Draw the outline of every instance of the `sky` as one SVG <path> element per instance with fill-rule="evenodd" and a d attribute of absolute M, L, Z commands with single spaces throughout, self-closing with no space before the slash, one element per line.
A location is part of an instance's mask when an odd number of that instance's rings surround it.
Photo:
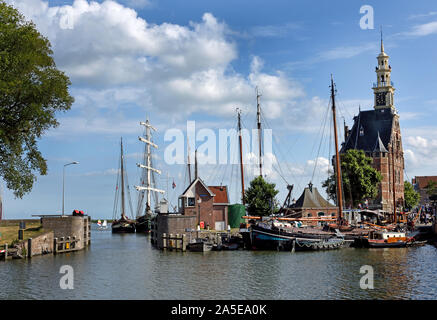
<path fill-rule="evenodd" d="M 380 30 L 382 26 L 385 51 L 389 56 L 395 90 L 395 105 L 399 114 L 405 158 L 405 178 L 410 180 L 417 175 L 437 175 L 437 127 L 435 115 L 437 108 L 437 6 L 435 1 L 235 1 L 165 0 L 71 1 L 5 0 L 20 10 L 51 43 L 57 67 L 68 75 L 72 83 L 70 93 L 76 99 L 70 111 L 57 114 L 60 125 L 46 132 L 38 146 L 48 163 L 48 175 L 37 177 L 32 192 L 17 200 L 2 181 L 4 217 L 9 219 L 30 217 L 39 214 L 59 214 L 62 208 L 63 165 L 74 161 L 80 164 L 65 167 L 65 212 L 70 214 L 73 209 L 83 210 L 94 218 L 112 218 L 121 136 L 123 140 L 130 193 L 135 211 L 137 192 L 134 187 L 140 183 L 141 170 L 135 164 L 141 161 L 144 146 L 137 138 L 144 132 L 139 123 L 148 118 L 156 129 L 152 139 L 159 147 L 154 152 L 154 166 L 163 171 L 156 186 L 165 190 L 172 206 L 177 205 L 177 198 L 187 186 L 187 165 L 168 163 L 168 153 L 173 143 L 170 133 L 180 130 L 186 139 L 187 121 L 195 121 L 197 138 L 191 140 L 191 152 L 198 147 L 199 175 L 208 185 L 228 185 L 231 203 L 240 202 L 240 174 L 238 164 L 219 164 L 219 130 L 236 129 L 236 108 L 241 109 L 243 129 L 253 130 L 256 126 L 256 87 L 261 95 L 262 125 L 272 133 L 272 150 L 264 155 L 274 165 L 263 173 L 280 191 L 277 198 L 281 204 L 287 193 L 286 184 L 294 184 L 292 197 L 297 199 L 310 180 L 322 192 L 321 182 L 327 178 L 333 151 L 331 120 L 329 116 L 330 78 L 332 73 L 336 86 L 340 143 L 343 136 L 343 123 L 351 127 L 357 111 L 373 109 L 372 83 L 376 81 L 375 67 L 380 49 Z M 244 138 L 245 162 L 256 159 L 257 149 L 250 146 L 257 140 Z M 201 149 L 211 132 L 216 133 L 217 148 Z M 360 10 L 363 6 L 372 7 L 373 25 L 366 19 L 368 28 L 363 28 L 361 23 L 370 10 Z M 246 187 L 256 174 L 253 166 L 247 165 L 245 172 Z M 229 143 L 227 150 L 237 156 L 237 143 Z M 186 146 L 182 160 L 186 161 Z"/>

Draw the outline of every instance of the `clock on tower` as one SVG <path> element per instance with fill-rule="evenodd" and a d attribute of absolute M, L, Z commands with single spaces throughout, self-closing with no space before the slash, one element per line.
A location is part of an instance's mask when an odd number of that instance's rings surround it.
<path fill-rule="evenodd" d="M 377 106 L 381 106 L 386 105 L 386 96 L 387 92 L 380 92 L 376 93 L 376 104 Z"/>

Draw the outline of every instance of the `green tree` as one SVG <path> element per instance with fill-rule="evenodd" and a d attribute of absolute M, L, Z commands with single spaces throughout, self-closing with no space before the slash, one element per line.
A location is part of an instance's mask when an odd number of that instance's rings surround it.
<path fill-rule="evenodd" d="M 272 203 L 273 205 L 273 210 L 276 211 L 277 207 L 277 203 L 275 198 L 279 191 L 275 190 L 275 184 L 266 182 L 260 175 L 251 181 L 249 188 L 245 191 L 245 195 L 244 199 L 247 206 L 247 210 L 249 215 L 253 215 L 264 216 L 272 214 Z"/>
<path fill-rule="evenodd" d="M 47 164 L 37 146 L 38 141 L 46 131 L 59 125 L 55 117 L 56 112 L 69 110 L 74 100 L 69 94 L 68 87 L 71 83 L 68 77 L 56 68 L 49 41 L 39 33 L 33 23 L 25 20 L 24 16 L 11 6 L 0 0 L 0 174 L 6 182 L 8 188 L 13 190 L 15 197 L 21 197 L 31 190 L 36 179 L 35 172 L 45 176 L 47 172 Z"/>
<path fill-rule="evenodd" d="M 366 199 L 374 199 L 378 193 L 378 186 L 382 179 L 381 173 L 372 167 L 372 158 L 366 156 L 363 150 L 358 150 L 350 149 L 344 154 L 340 154 L 342 177 L 342 183 L 344 199 L 346 203 L 354 207 Z M 322 185 L 325 189 L 330 199 L 336 201 L 336 178 L 333 173 L 328 179 L 324 181 Z"/>
<path fill-rule="evenodd" d="M 437 195 L 437 182 L 433 181 L 429 181 L 426 187 L 425 186 L 426 192 L 429 196 Z"/>
<path fill-rule="evenodd" d="M 405 205 L 408 210 L 410 210 L 418 205 L 420 201 L 420 194 L 414 190 L 414 188 L 412 184 L 405 180 L 404 185 L 404 191 Z"/>

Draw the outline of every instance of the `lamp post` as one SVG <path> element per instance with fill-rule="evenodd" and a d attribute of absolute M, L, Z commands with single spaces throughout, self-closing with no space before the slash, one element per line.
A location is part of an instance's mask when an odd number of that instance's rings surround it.
<path fill-rule="evenodd" d="M 198 222 L 197 220 L 198 224 L 198 231 L 200 228 L 200 207 L 201 201 L 202 203 L 200 196 L 197 201 L 198 205 Z"/>
<path fill-rule="evenodd" d="M 64 216 L 64 199 L 65 183 L 65 167 L 69 165 L 78 164 L 80 163 L 76 161 L 73 162 L 69 163 L 68 163 L 64 165 L 63 170 L 63 187 L 62 204 L 62 216 Z"/>

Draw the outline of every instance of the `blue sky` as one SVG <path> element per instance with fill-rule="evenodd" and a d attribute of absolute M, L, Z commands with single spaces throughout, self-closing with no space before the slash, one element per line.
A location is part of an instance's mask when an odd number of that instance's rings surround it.
<path fill-rule="evenodd" d="M 62 207 L 62 169 L 65 162 L 80 161 L 79 165 L 66 167 L 65 212 L 80 209 L 97 218 L 111 218 L 119 153 L 119 140 L 123 135 L 130 186 L 138 184 L 140 172 L 136 167 L 143 147 L 137 137 L 143 133 L 139 123 L 148 117 L 159 130 L 153 138 L 160 147 L 156 154 L 155 165 L 164 171 L 159 186 L 167 190 L 167 172 L 169 176 L 170 201 L 176 206 L 177 195 L 186 187 L 186 165 L 166 165 L 163 152 L 170 143 L 163 140 L 165 132 L 173 128 L 185 130 L 187 120 L 195 120 L 197 129 L 208 128 L 214 130 L 235 128 L 237 107 L 243 109 L 243 125 L 250 130 L 254 127 L 256 107 L 255 86 L 259 86 L 266 127 L 272 128 L 274 137 L 273 152 L 278 163 L 267 179 L 276 183 L 280 193 L 277 199 L 282 202 L 286 194 L 286 182 L 296 186 L 293 195 L 296 199 L 310 180 L 321 189 L 320 181 L 327 177 L 328 158 L 333 154 L 328 122 L 322 135 L 320 130 L 328 104 L 330 73 L 334 75 L 338 93 L 339 123 L 345 121 L 350 127 L 360 105 L 363 110 L 373 108 L 373 94 L 371 87 L 376 78 L 374 70 L 379 49 L 379 26 L 383 27 L 385 51 L 389 54 L 395 91 L 395 105 L 400 115 L 406 164 L 406 178 L 437 174 L 434 160 L 437 155 L 437 130 L 434 114 L 437 109 L 436 77 L 437 7 L 434 1 L 228 1 L 183 1 L 129 0 L 88 2 L 84 0 L 68 1 L 6 0 L 20 9 L 52 43 L 56 65 L 66 72 L 72 82 L 71 93 L 77 100 L 69 112 L 58 115 L 60 126 L 49 131 L 38 144 L 48 162 L 48 176 L 38 176 L 32 192 L 21 199 L 14 199 L 12 192 L 3 186 L 5 218 L 29 217 L 33 214 L 58 214 Z M 238 166 L 199 165 L 200 176 L 210 185 L 228 184 L 232 203 L 238 201 L 239 193 Z M 374 29 L 362 30 L 359 24 L 361 18 L 360 9 L 365 4 L 374 8 Z M 246 172 L 246 185 L 254 175 Z M 132 202 L 136 204 L 136 191 L 132 189 Z M 66 28 L 65 17 L 71 17 Z M 170 187 L 174 179 L 176 190 Z M 316 157 L 318 167 L 313 170 Z"/>

